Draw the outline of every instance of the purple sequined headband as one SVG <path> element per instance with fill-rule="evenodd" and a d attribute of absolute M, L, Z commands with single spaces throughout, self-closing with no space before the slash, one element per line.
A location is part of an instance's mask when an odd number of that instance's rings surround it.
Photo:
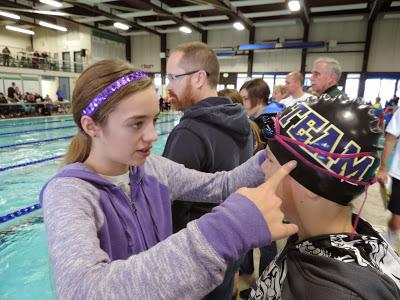
<path fill-rule="evenodd" d="M 93 99 L 83 111 L 82 110 L 81 116 L 85 115 L 89 116 L 93 115 L 98 108 L 111 96 L 116 92 L 132 82 L 134 82 L 141 79 L 148 78 L 147 74 L 142 71 L 137 71 L 132 73 L 125 75 L 121 77 L 107 87 L 93 98 Z"/>

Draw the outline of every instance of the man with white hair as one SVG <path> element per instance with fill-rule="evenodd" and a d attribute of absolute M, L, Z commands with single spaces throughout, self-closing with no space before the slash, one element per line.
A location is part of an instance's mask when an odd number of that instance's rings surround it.
<path fill-rule="evenodd" d="M 304 81 L 304 77 L 302 73 L 298 72 L 292 72 L 287 75 L 287 76 L 285 80 L 285 86 L 286 90 L 289 95 L 290 96 L 284 99 L 279 102 L 283 104 L 287 107 L 294 105 L 296 102 L 301 101 L 306 99 L 312 95 L 304 92 L 303 89 Z"/>
<path fill-rule="evenodd" d="M 320 95 L 323 94 L 327 94 L 334 97 L 339 95 L 343 93 L 338 89 L 337 85 L 340 79 L 341 75 L 341 67 L 338 61 L 332 58 L 326 57 L 321 57 L 316 60 L 313 65 L 311 79 L 312 85 L 312 89 Z"/>

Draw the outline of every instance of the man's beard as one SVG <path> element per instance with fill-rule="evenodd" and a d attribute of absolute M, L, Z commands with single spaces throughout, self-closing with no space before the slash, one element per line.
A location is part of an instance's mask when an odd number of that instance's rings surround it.
<path fill-rule="evenodd" d="M 173 96 L 174 100 L 170 102 L 172 105 L 176 110 L 183 111 L 190 107 L 190 106 L 194 104 L 194 102 L 192 90 L 189 84 L 185 84 L 185 87 L 180 97 L 178 99 L 178 97 L 175 93 L 171 92 L 169 93 Z"/>

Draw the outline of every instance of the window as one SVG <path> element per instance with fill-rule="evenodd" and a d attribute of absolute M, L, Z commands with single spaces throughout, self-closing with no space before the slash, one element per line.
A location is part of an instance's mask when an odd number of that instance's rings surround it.
<path fill-rule="evenodd" d="M 365 82 L 365 88 L 363 97 L 366 102 L 370 102 L 373 104 L 375 103 L 375 99 L 379 96 L 380 83 L 380 79 L 367 79 Z"/>
<path fill-rule="evenodd" d="M 268 85 L 270 89 L 271 93 L 271 95 L 274 87 L 274 75 L 272 75 L 264 74 L 263 79 Z"/>
<path fill-rule="evenodd" d="M 364 99 L 368 102 L 375 103 L 376 96 L 381 98 L 381 105 L 384 107 L 387 101 L 388 101 L 393 97 L 396 83 L 396 79 L 387 79 L 375 78 L 373 79 L 367 79 L 365 85 Z"/>
<path fill-rule="evenodd" d="M 248 80 L 251 78 L 248 78 L 246 73 L 239 73 L 237 77 L 237 90 L 240 90 L 241 86 Z"/>
<path fill-rule="evenodd" d="M 345 93 L 352 99 L 356 98 L 358 95 L 358 90 L 359 84 L 360 74 L 353 74 L 349 73 L 347 75 L 345 87 Z"/>
<path fill-rule="evenodd" d="M 382 100 L 382 106 L 384 107 L 387 101 L 388 102 L 393 97 L 395 89 L 396 81 L 395 79 L 382 79 L 381 81 L 379 97 L 380 96 Z"/>
<path fill-rule="evenodd" d="M 312 85 L 311 82 L 311 75 L 313 74 L 309 73 L 306 73 L 305 75 L 304 86 L 309 87 Z"/>
<path fill-rule="evenodd" d="M 276 75 L 275 80 L 275 85 L 285 85 L 285 83 L 286 75 Z"/>

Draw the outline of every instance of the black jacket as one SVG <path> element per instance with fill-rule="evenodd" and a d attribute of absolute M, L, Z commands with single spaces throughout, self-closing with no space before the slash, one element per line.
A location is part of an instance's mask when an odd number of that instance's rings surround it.
<path fill-rule="evenodd" d="M 232 103 L 230 99 L 225 97 L 209 97 L 193 105 L 185 111 L 178 125 L 173 129 L 168 138 L 162 155 L 176 162 L 184 164 L 186 167 L 208 173 L 213 173 L 219 171 L 230 170 L 241 164 L 251 157 L 253 153 L 253 138 L 248 119 L 246 114 L 241 105 Z M 179 201 L 175 201 L 173 207 L 174 230 L 176 231 L 184 227 L 186 223 L 201 216 L 202 214 L 211 210 L 214 205 L 193 204 Z M 177 225 L 176 221 L 181 222 L 181 225 Z"/>
<path fill-rule="evenodd" d="M 360 219 L 357 228 L 357 233 L 352 241 L 347 233 L 318 236 L 296 243 L 297 236 L 290 237 L 284 250 L 270 265 L 257 281 L 257 289 L 253 290 L 249 299 L 254 300 L 320 300 L 389 300 L 400 299 L 400 259 L 397 254 L 368 223 Z"/>

